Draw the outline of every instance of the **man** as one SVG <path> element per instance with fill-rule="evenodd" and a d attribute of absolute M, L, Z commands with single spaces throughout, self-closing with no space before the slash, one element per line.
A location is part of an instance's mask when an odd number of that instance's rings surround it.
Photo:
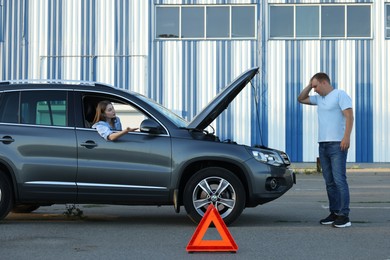
<path fill-rule="evenodd" d="M 334 89 L 327 74 L 323 73 L 317 73 L 311 79 L 309 85 L 304 88 L 298 97 L 298 101 L 303 104 L 312 105 L 317 105 L 318 123 L 318 128 L 319 156 L 323 174 L 325 181 L 329 204 L 330 215 L 324 219 L 320 220 L 321 224 L 328 225 L 332 224 L 335 227 L 347 227 L 352 225 L 349 219 L 349 199 L 349 188 L 346 175 L 346 163 L 348 150 L 350 146 L 350 137 L 354 121 L 351 98 L 342 90 Z M 312 89 L 319 95 L 308 95 Z"/>

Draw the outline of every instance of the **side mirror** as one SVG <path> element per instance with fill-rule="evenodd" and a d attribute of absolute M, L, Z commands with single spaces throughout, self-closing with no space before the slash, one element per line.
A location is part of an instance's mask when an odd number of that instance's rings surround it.
<path fill-rule="evenodd" d="M 156 121 L 150 119 L 146 119 L 142 121 L 140 125 L 140 132 L 154 134 L 159 134 L 164 133 L 163 129 L 162 128 Z"/>

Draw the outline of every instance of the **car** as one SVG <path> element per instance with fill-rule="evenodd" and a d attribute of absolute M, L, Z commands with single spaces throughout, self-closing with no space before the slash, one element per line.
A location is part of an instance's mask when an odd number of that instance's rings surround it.
<path fill-rule="evenodd" d="M 196 223 L 200 222 L 211 202 L 227 225 L 234 222 L 246 207 L 252 207 L 272 201 L 288 191 L 295 184 L 295 175 L 290 166 L 290 160 L 285 152 L 261 146 L 249 146 L 221 140 L 208 127 L 228 106 L 231 102 L 259 71 L 254 67 L 244 72 L 225 88 L 197 115 L 189 122 L 149 98 L 137 93 L 94 82 L 73 82 L 50 80 L 42 81 L 0 82 L 0 219 L 4 219 L 10 212 L 31 212 L 39 207 L 57 204 L 107 204 L 130 205 L 173 205 L 177 213 L 183 205 L 190 219 Z M 124 126 L 140 127 L 138 131 L 130 132 L 115 141 L 106 141 L 91 126 L 95 115 L 97 103 L 103 100 L 112 102 Z"/>

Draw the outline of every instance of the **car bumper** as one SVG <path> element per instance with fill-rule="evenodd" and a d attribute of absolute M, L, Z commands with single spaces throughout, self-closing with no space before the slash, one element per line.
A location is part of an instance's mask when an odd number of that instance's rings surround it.
<path fill-rule="evenodd" d="M 247 207 L 255 206 L 269 202 L 278 198 L 288 191 L 296 182 L 296 176 L 293 170 L 288 168 L 284 167 L 271 166 L 262 164 L 259 167 L 259 162 L 253 161 L 251 166 L 257 170 L 252 171 L 253 175 L 253 179 L 250 184 L 252 192 L 249 196 L 247 203 Z"/>

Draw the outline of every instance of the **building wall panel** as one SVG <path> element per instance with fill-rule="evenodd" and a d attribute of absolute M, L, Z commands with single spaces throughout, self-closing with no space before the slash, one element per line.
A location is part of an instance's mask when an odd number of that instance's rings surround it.
<path fill-rule="evenodd" d="M 0 44 L 2 65 L 1 65 L 1 79 L 20 79 L 25 78 L 48 79 L 94 80 L 116 85 L 122 88 L 134 90 L 143 93 L 147 93 L 148 80 L 149 22 L 148 12 L 149 8 L 149 1 L 117 1 L 101 0 L 97 1 L 85 0 L 52 1 L 44 0 L 4 1 L 5 40 Z"/>
<path fill-rule="evenodd" d="M 0 79 L 5 80 L 34 78 L 39 79 L 56 78 L 78 80 L 95 80 L 145 94 L 190 120 L 226 85 L 249 67 L 260 66 L 260 73 L 253 82 L 253 86 L 248 86 L 225 112 L 212 124 L 221 139 L 231 139 L 240 143 L 252 145 L 261 144 L 287 151 L 294 161 L 312 162 L 318 155 L 317 143 L 317 115 L 315 107 L 298 105 L 297 96 L 313 74 L 319 71 L 327 72 L 336 88 L 344 89 L 353 99 L 355 118 L 355 124 L 352 134 L 348 162 L 390 162 L 388 134 L 390 130 L 389 82 L 390 68 L 390 41 L 385 39 L 384 16 L 384 1 L 336 0 L 332 1 L 308 0 L 293 1 L 281 0 L 264 1 L 248 0 L 161 0 L 149 1 L 71 0 L 61 1 L 39 0 L 3 0 L 3 36 L 0 45 Z M 369 3 L 373 6 L 372 18 L 373 38 L 366 40 L 304 40 L 294 41 L 268 40 L 268 6 L 273 4 L 350 3 Z M 154 12 L 156 4 L 257 4 L 258 29 L 257 40 L 240 40 L 160 41 L 154 39 Z"/>
<path fill-rule="evenodd" d="M 389 88 L 390 76 L 390 39 L 385 40 L 385 33 L 384 22 L 386 19 L 384 15 L 384 3 L 381 1 L 375 1 L 374 6 L 374 38 L 372 42 L 373 62 L 372 78 L 373 114 L 373 161 L 378 162 L 390 162 L 390 153 L 389 149 L 390 145 L 390 140 L 389 136 L 390 128 L 390 106 L 389 102 L 390 94 Z"/>
<path fill-rule="evenodd" d="M 269 89 L 273 89 L 272 80 L 282 70 L 272 69 L 281 63 L 286 62 L 286 70 L 284 71 L 286 86 L 285 96 L 286 100 L 286 128 L 286 143 L 283 149 L 288 151 L 293 160 L 300 161 L 314 161 L 318 153 L 316 148 L 307 140 L 316 140 L 317 118 L 315 110 L 307 106 L 303 107 L 301 112 L 294 106 L 298 105 L 287 100 L 294 100 L 302 88 L 307 85 L 308 81 L 313 74 L 321 70 L 329 74 L 333 85 L 337 88 L 343 89 L 354 99 L 355 125 L 351 138 L 351 146 L 348 157 L 348 161 L 368 162 L 377 161 L 387 161 L 375 157 L 375 150 L 384 150 L 383 146 L 373 147 L 374 139 L 382 135 L 374 132 L 378 125 L 374 122 L 380 113 L 376 112 L 374 105 L 379 96 L 374 94 L 375 89 L 374 84 L 374 66 L 390 56 L 386 55 L 375 55 L 372 45 L 376 42 L 385 42 L 382 29 L 382 37 L 377 37 L 375 32 L 373 40 L 302 40 L 293 42 L 283 41 L 286 45 L 284 54 L 279 61 L 275 59 L 274 53 L 270 50 L 274 49 L 281 52 L 280 41 L 271 40 L 267 42 L 268 46 L 267 59 L 267 67 L 272 70 L 266 72 L 270 80 Z M 383 14 L 383 3 L 375 2 L 373 5 L 375 18 L 374 25 L 379 24 L 383 27 L 384 20 L 375 16 L 378 10 Z M 297 3 L 297 1 L 272 1 L 272 3 Z M 299 1 L 299 3 L 326 3 L 322 1 Z M 271 94 L 269 103 L 278 103 Z M 371 1 L 347 1 L 351 3 L 362 3 Z M 331 1 L 335 3 L 347 3 L 344 1 Z M 269 136 L 270 142 L 276 137 Z M 387 103 L 384 110 L 388 111 Z M 383 120 L 387 125 L 388 120 Z M 385 61 L 385 67 L 389 66 Z M 310 46 L 315 47 L 314 51 Z"/>
<path fill-rule="evenodd" d="M 153 78 L 158 79 L 155 83 L 151 96 L 160 103 L 174 111 L 188 120 L 190 120 L 215 97 L 217 93 L 221 90 L 245 70 L 255 66 L 255 60 L 251 54 L 256 46 L 255 41 L 240 41 L 236 42 L 226 41 L 157 41 L 154 53 L 154 74 Z M 222 116 L 213 123 L 213 126 L 222 139 L 234 139 L 241 142 L 250 144 L 251 140 L 251 131 L 252 125 L 251 118 L 252 90 L 249 85 L 238 97 Z"/>

